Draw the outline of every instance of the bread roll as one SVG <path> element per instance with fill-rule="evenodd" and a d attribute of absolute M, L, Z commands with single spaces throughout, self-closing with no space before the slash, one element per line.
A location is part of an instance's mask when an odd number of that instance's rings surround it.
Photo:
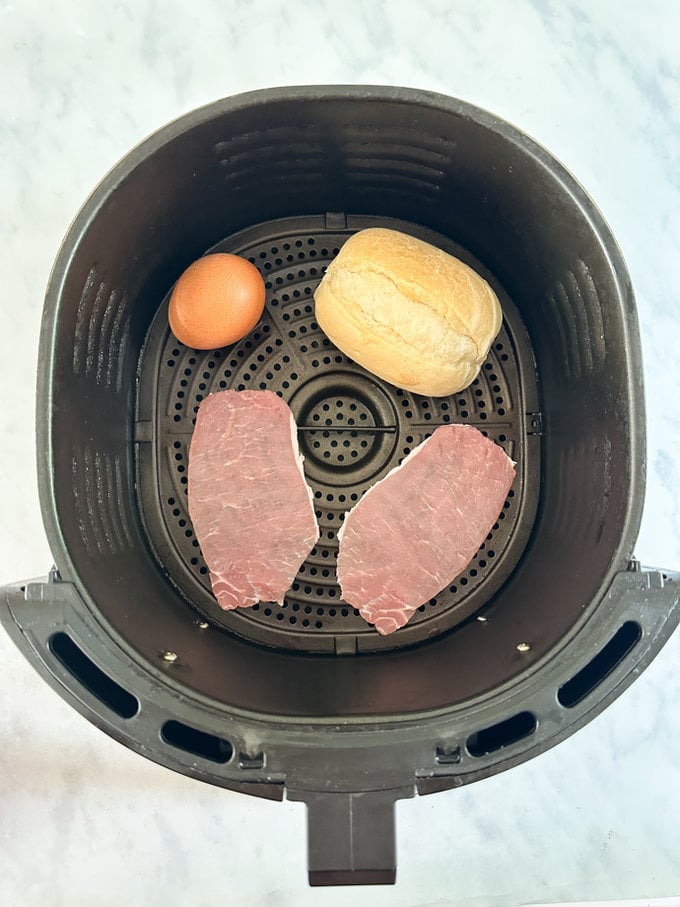
<path fill-rule="evenodd" d="M 465 263 L 433 246 L 406 234 L 384 228 L 369 228 L 351 236 L 329 267 L 315 294 L 316 320 L 325 333 L 341 351 L 374 374 L 403 389 L 427 396 L 448 396 L 468 386 L 476 377 L 501 326 L 502 314 L 498 299 L 489 284 Z"/>

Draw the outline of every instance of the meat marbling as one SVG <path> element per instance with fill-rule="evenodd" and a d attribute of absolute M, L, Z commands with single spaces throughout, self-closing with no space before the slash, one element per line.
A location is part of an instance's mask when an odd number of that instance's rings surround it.
<path fill-rule="evenodd" d="M 501 448 L 470 425 L 449 425 L 439 427 L 432 436 L 412 451 L 403 462 L 369 490 L 346 516 L 340 533 L 337 572 L 343 598 L 384 636 L 405 625 L 419 606 L 435 595 L 467 566 L 497 519 L 515 475 L 514 464 Z"/>
<path fill-rule="evenodd" d="M 239 391 L 225 390 L 210 395 L 200 404 L 190 449 L 188 476 L 188 506 L 195 533 L 210 573 L 213 591 L 220 606 L 226 610 L 250 606 L 259 601 L 282 602 L 300 567 L 318 540 L 319 532 L 314 510 L 312 493 L 304 478 L 295 422 L 287 404 L 272 391 Z"/>

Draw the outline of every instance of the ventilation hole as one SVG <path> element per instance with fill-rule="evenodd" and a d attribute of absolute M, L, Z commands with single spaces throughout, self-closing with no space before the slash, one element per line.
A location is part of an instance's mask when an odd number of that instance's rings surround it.
<path fill-rule="evenodd" d="M 572 708 L 580 702 L 600 684 L 634 647 L 640 639 L 642 633 L 640 625 L 633 621 L 627 621 L 619 629 L 610 640 L 594 658 L 570 680 L 560 687 L 557 696 L 559 703 L 567 708 Z"/>
<path fill-rule="evenodd" d="M 175 498 L 171 497 L 167 500 L 168 505 L 172 506 L 173 505 L 175 504 Z"/>
<path fill-rule="evenodd" d="M 323 626 L 323 622 L 319 620 L 315 622 L 315 626 L 317 629 L 321 629 Z"/>
<path fill-rule="evenodd" d="M 268 607 L 263 610 L 264 615 L 268 617 L 271 616 L 272 612 L 271 608 Z"/>
<path fill-rule="evenodd" d="M 200 574 L 204 576 L 207 575 L 208 571 L 207 567 L 205 566 L 201 566 L 199 572 Z"/>
<path fill-rule="evenodd" d="M 58 632 L 49 639 L 50 650 L 75 679 L 94 696 L 120 717 L 128 719 L 136 715 L 139 710 L 139 701 L 97 666 L 65 632 Z"/>
<path fill-rule="evenodd" d="M 469 736 L 466 742 L 466 747 L 471 756 L 478 757 L 495 752 L 534 733 L 537 725 L 535 716 L 527 711 L 519 713 L 508 719 L 476 732 Z"/>
<path fill-rule="evenodd" d="M 229 741 L 197 729 L 176 720 L 169 720 L 164 723 L 161 730 L 161 737 L 168 744 L 173 747 L 214 762 L 223 764 L 228 762 L 233 754 L 233 747 Z"/>

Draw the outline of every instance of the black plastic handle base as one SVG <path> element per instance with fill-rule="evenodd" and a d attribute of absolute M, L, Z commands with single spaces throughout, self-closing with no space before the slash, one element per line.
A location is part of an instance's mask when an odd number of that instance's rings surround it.
<path fill-rule="evenodd" d="M 306 802 L 308 809 L 308 878 L 310 886 L 322 886 L 395 884 L 396 878 L 396 852 L 394 807 L 396 800 L 414 796 L 414 789 L 371 791 L 363 793 L 287 791 L 288 799 Z"/>
<path fill-rule="evenodd" d="M 96 725 L 129 748 L 177 772 L 233 790 L 279 800 L 285 796 L 308 805 L 309 884 L 314 886 L 394 884 L 396 873 L 394 802 L 399 799 L 460 787 L 515 766 L 559 743 L 602 711 L 648 666 L 680 621 L 680 573 L 644 569 L 634 560 L 626 571 L 619 572 L 594 611 L 556 657 L 538 671 L 528 672 L 512 689 L 501 689 L 482 704 L 449 713 L 423 714 L 399 725 L 389 720 L 374 729 L 320 724 L 290 726 L 227 711 L 222 703 L 200 699 L 166 667 L 161 670 L 132 656 L 97 620 L 73 582 L 63 581 L 55 569 L 47 578 L 0 587 L 0 622 L 29 661 L 64 699 Z M 167 726 L 180 724 L 190 736 L 189 746 L 168 737 Z M 212 746 L 196 750 L 196 734 Z M 120 694 L 135 707 L 120 708 Z M 228 750 L 233 757 L 215 761 Z"/>

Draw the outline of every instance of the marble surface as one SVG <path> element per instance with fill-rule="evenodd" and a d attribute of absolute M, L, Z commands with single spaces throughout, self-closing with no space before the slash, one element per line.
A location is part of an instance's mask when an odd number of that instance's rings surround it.
<path fill-rule="evenodd" d="M 637 297 L 645 358 L 649 459 L 646 506 L 636 553 L 644 563 L 680 568 L 680 167 L 679 7 L 672 0 L 552 2 L 545 0 L 425 0 L 400 2 L 223 0 L 208 2 L 0 0 L 0 275 L 0 381 L 4 390 L 0 419 L 0 583 L 44 573 L 51 562 L 38 507 L 34 462 L 34 378 L 42 297 L 54 254 L 73 214 L 102 174 L 135 143 L 166 121 L 210 100 L 251 88 L 300 83 L 383 83 L 432 89 L 470 100 L 514 122 L 553 151 L 584 184 L 608 218 L 629 265 Z M 43 683 L 0 631 L 0 900 L 6 907 L 192 904 L 282 905 L 341 904 L 488 907 L 601 898 L 672 898 L 680 895 L 677 817 L 680 813 L 680 636 L 677 632 L 647 672 L 596 721 L 552 751 L 510 772 L 461 790 L 398 805 L 399 880 L 396 889 L 310 891 L 305 882 L 305 818 L 302 804 L 270 804 L 196 783 L 138 758 L 88 724 Z"/>

